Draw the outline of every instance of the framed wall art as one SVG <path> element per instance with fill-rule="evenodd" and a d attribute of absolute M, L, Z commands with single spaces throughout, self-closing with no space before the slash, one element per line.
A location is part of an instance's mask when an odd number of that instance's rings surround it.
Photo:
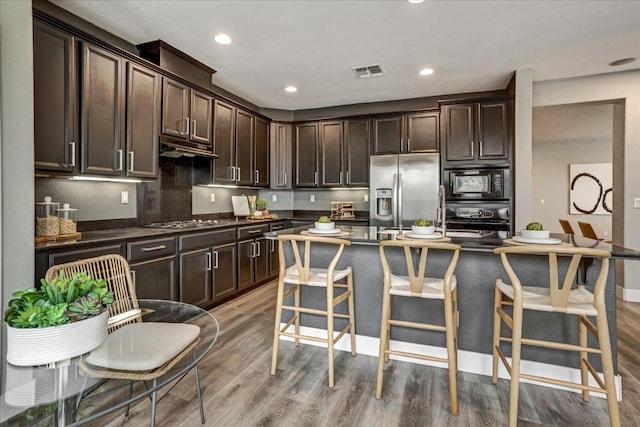
<path fill-rule="evenodd" d="M 613 211 L 612 165 L 612 163 L 596 163 L 594 164 L 570 164 L 569 185 L 570 190 L 569 205 L 569 214 L 577 214 L 611 215 Z"/>

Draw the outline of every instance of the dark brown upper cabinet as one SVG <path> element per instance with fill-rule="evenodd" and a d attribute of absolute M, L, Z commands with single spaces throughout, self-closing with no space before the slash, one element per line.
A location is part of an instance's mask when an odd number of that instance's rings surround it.
<path fill-rule="evenodd" d="M 127 63 L 127 112 L 126 129 L 127 165 L 126 176 L 155 179 L 158 175 L 158 156 L 159 150 L 158 145 L 160 110 L 160 75 L 144 67 L 131 63 Z"/>
<path fill-rule="evenodd" d="M 368 186 L 369 138 L 369 120 L 349 120 L 320 123 L 321 182 L 322 187 Z"/>
<path fill-rule="evenodd" d="M 72 35 L 53 28 L 34 19 L 33 33 L 34 63 L 34 115 L 35 167 L 36 171 L 53 171 L 73 174 L 76 168 L 79 149 L 78 145 L 77 124 L 78 117 L 77 106 L 76 55 L 75 39 Z"/>
<path fill-rule="evenodd" d="M 254 185 L 261 187 L 269 187 L 270 179 L 270 168 L 269 170 L 270 160 L 269 156 L 270 150 L 270 126 L 269 122 L 260 118 L 256 117 L 255 122 L 255 136 L 254 134 L 255 144 L 254 169 L 255 179 Z"/>
<path fill-rule="evenodd" d="M 292 175 L 291 171 L 292 165 L 292 125 L 288 123 L 271 123 L 271 139 L 270 137 L 271 151 L 270 167 L 271 175 L 271 188 L 278 189 L 290 189 L 292 185 L 291 182 Z"/>
<path fill-rule="evenodd" d="M 209 96 L 174 80 L 164 77 L 163 82 L 162 134 L 178 139 L 195 143 L 197 148 L 211 151 L 212 119 L 212 113 L 213 99 Z"/>
<path fill-rule="evenodd" d="M 269 122 L 256 117 L 252 114 L 217 99 L 214 105 L 213 131 L 214 135 L 214 153 L 218 156 L 213 165 L 213 179 L 215 183 L 254 186 L 269 186 L 269 180 Z"/>
<path fill-rule="evenodd" d="M 513 100 L 499 100 L 497 101 L 487 101 L 448 105 L 443 106 L 443 133 L 445 140 L 445 160 L 455 163 L 462 161 L 496 161 L 503 162 L 509 158 L 513 139 L 512 133 L 513 109 Z"/>
<path fill-rule="evenodd" d="M 125 86 L 123 76 L 123 58 L 83 41 L 82 48 L 83 55 L 81 113 L 81 172 L 89 174 L 110 175 L 121 175 L 125 169 L 124 137 L 125 129 L 124 121 L 125 101 Z"/>
<path fill-rule="evenodd" d="M 295 124 L 294 133 L 295 169 L 295 186 L 303 188 L 308 187 L 318 187 L 318 155 L 319 133 L 319 123 L 313 123 Z"/>
<path fill-rule="evenodd" d="M 418 113 L 391 116 L 375 117 L 373 120 L 373 129 L 372 154 L 391 154 L 414 153 L 431 153 L 439 151 L 439 112 L 422 112 Z"/>

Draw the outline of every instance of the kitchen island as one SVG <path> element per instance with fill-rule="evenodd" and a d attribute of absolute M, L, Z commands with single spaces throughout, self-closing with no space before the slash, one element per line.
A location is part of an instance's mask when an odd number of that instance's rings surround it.
<path fill-rule="evenodd" d="M 493 253 L 493 248 L 503 245 L 503 240 L 511 237 L 509 232 L 452 232 L 452 242 L 462 246 L 456 270 L 459 311 L 459 370 L 487 375 L 491 374 L 492 333 L 494 286 L 497 278 L 507 279 L 499 256 Z M 373 227 L 346 226 L 342 228 L 350 234 L 340 237 L 351 241 L 352 245 L 345 248 L 337 268 L 352 267 L 354 276 L 355 316 L 358 353 L 377 356 L 382 300 L 383 276 L 378 244 L 382 240 L 394 238 L 395 232 Z M 528 312 L 525 317 L 523 333 L 532 338 L 555 339 L 577 343 L 577 327 L 575 319 L 554 313 Z M 555 369 L 563 379 L 572 380 L 579 377 L 577 358 L 571 353 L 522 347 L 523 369 Z M 442 356 L 446 354 L 444 336 L 422 331 L 394 328 L 391 334 L 392 345 L 400 346 L 410 351 L 427 351 Z M 412 298 L 394 298 L 392 308 L 393 316 L 433 323 L 442 323 L 442 306 L 441 302 Z M 553 234 L 564 242 L 577 246 L 599 248 L 610 252 L 613 258 L 640 259 L 640 252 L 573 235 Z M 607 280 L 606 296 L 607 312 L 612 344 L 614 365 L 617 376 L 615 262 L 611 262 Z M 533 254 L 521 256 L 514 267 L 524 283 L 530 278 L 548 277 L 548 258 Z M 303 290 L 302 303 L 314 308 L 322 308 L 326 297 L 323 289 L 308 288 Z M 428 273 L 442 277 L 449 261 L 442 253 L 430 252 Z M 325 320 L 302 314 L 301 325 L 305 327 L 305 333 L 320 335 L 326 326 Z M 600 268 L 600 263 L 587 261 L 584 270 L 587 289 L 592 288 Z M 312 255 L 312 264 L 326 265 L 332 254 L 330 249 L 321 248 Z M 266 234 L 268 238 L 274 239 L 281 234 L 298 234 L 309 227 L 296 227 Z M 403 265 L 405 256 L 399 252 L 389 257 L 390 264 Z M 343 329 L 345 325 L 336 318 L 335 330 Z M 596 356 L 592 362 L 596 368 L 600 369 L 600 360 Z M 285 256 L 290 257 L 290 251 L 285 247 Z M 568 262 L 562 263 L 564 270 Z M 291 318 L 284 316 L 283 322 Z"/>

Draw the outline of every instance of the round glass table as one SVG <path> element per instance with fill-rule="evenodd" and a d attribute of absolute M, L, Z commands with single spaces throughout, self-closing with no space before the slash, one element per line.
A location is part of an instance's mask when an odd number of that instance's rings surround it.
<path fill-rule="evenodd" d="M 217 321 L 208 311 L 192 305 L 179 302 L 162 300 L 138 300 L 143 316 L 143 322 L 189 323 L 200 327 L 199 341 L 190 353 L 153 383 L 135 382 L 130 395 L 130 381 L 118 379 L 103 379 L 83 376 L 79 368 L 80 363 L 86 355 L 58 363 L 52 366 L 20 367 L 5 363 L 2 382 L 0 406 L 0 423 L 11 425 L 30 425 L 39 422 L 43 425 L 76 426 L 86 424 L 112 412 L 125 408 L 134 403 L 169 385 L 174 385 L 199 363 L 209 352 L 217 340 L 219 329 Z M 194 400 L 194 411 L 199 404 Z M 194 381 L 192 377 L 186 381 Z"/>

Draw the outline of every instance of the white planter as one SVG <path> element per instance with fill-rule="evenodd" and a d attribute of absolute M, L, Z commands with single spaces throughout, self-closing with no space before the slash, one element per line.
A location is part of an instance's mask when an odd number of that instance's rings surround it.
<path fill-rule="evenodd" d="M 420 226 L 412 225 L 412 232 L 416 234 L 433 234 L 435 230 L 435 226 Z"/>
<path fill-rule="evenodd" d="M 316 221 L 314 225 L 315 225 L 315 229 L 326 230 L 334 229 L 335 225 L 335 223 L 333 222 L 325 223 L 321 223 Z"/>
<path fill-rule="evenodd" d="M 108 311 L 106 310 L 99 315 L 80 321 L 54 327 L 40 328 L 15 328 L 7 325 L 7 362 L 17 366 L 38 366 L 70 359 L 88 352 L 99 346 L 107 338 L 107 329 Z"/>
<path fill-rule="evenodd" d="M 528 230 L 525 229 L 521 230 L 521 236 L 525 238 L 534 239 L 548 239 L 550 235 L 550 231 L 546 230 Z"/>

